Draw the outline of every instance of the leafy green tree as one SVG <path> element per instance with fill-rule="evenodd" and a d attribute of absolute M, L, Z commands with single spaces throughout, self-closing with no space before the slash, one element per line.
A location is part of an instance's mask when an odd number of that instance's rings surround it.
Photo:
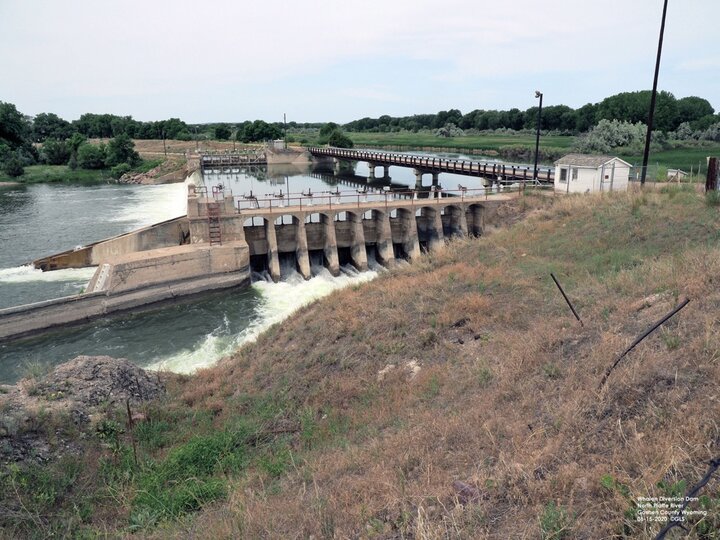
<path fill-rule="evenodd" d="M 282 136 L 282 132 L 278 126 L 274 124 L 268 124 L 267 122 L 260 120 L 256 120 L 252 122 L 243 123 L 236 136 L 237 140 L 245 143 L 252 142 L 257 142 L 271 140 L 280 138 Z"/>
<path fill-rule="evenodd" d="M 113 167 L 122 163 L 126 163 L 132 167 L 140 163 L 141 160 L 139 154 L 135 151 L 135 147 L 134 143 L 127 134 L 121 134 L 110 140 L 107 145 L 105 163 L 109 167 Z"/>
<path fill-rule="evenodd" d="M 105 168 L 106 158 L 106 148 L 104 144 L 96 145 L 85 143 L 78 148 L 77 155 L 77 163 L 80 168 L 87 169 L 101 169 Z"/>
<path fill-rule="evenodd" d="M 15 154 L 5 161 L 4 165 L 4 169 L 7 175 L 15 178 L 24 175 L 24 170 L 22 162 Z"/>
<path fill-rule="evenodd" d="M 70 147 L 65 140 L 57 140 L 53 138 L 47 138 L 43 144 L 41 154 L 43 161 L 52 165 L 63 165 L 67 163 L 70 157 L 71 153 Z"/>
<path fill-rule="evenodd" d="M 67 140 L 67 144 L 70 152 L 70 157 L 68 161 L 68 165 L 70 169 L 75 170 L 78 166 L 78 151 L 80 147 L 87 141 L 86 137 L 80 133 L 75 133 Z"/>
<path fill-rule="evenodd" d="M 352 140 L 342 132 L 341 128 L 337 128 L 333 130 L 328 139 L 328 145 L 339 148 L 353 148 L 354 144 Z"/>
<path fill-rule="evenodd" d="M 690 123 L 709 115 L 713 115 L 715 111 L 711 104 L 705 99 L 699 97 L 691 96 L 677 100 L 677 120 L 678 126 L 684 122 Z"/>
<path fill-rule="evenodd" d="M 597 109 L 595 105 L 589 103 L 576 110 L 575 119 L 575 131 L 581 133 L 586 132 L 592 128 L 596 123 L 596 119 Z"/>
<path fill-rule="evenodd" d="M 10 103 L 0 102 L 0 143 L 4 142 L 12 149 L 18 148 L 26 143 L 30 132 L 30 125 L 26 118 L 17 110 L 15 105 Z"/>
<path fill-rule="evenodd" d="M 215 134 L 215 138 L 219 140 L 225 140 L 229 139 L 232 133 L 230 126 L 227 124 L 218 124 L 214 130 Z"/>
<path fill-rule="evenodd" d="M 327 144 L 332 133 L 340 127 L 339 125 L 333 122 L 329 122 L 320 127 L 318 139 L 319 144 Z"/>
<path fill-rule="evenodd" d="M 42 142 L 50 138 L 58 140 L 63 140 L 68 138 L 73 134 L 74 130 L 70 123 L 53 113 L 40 113 L 33 119 L 32 128 L 32 137 L 35 142 Z"/>
<path fill-rule="evenodd" d="M 711 126 L 716 123 L 720 121 L 720 115 L 706 115 L 692 122 L 691 123 L 691 128 L 695 131 L 702 131 L 707 130 Z"/>

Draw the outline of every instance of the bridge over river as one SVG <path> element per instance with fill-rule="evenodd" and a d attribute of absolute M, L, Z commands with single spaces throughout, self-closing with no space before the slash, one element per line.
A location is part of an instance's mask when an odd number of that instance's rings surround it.
<path fill-rule="evenodd" d="M 308 147 L 308 152 L 315 157 L 325 157 L 337 160 L 359 161 L 368 162 L 370 171 L 369 180 L 375 179 L 375 168 L 379 166 L 384 167 L 384 176 L 388 176 L 388 167 L 393 166 L 407 167 L 415 170 L 417 187 L 422 185 L 422 176 L 427 173 L 432 174 L 433 178 L 433 185 L 437 185 L 439 173 L 450 173 L 462 175 L 481 177 L 493 182 L 510 183 L 519 182 L 523 183 L 534 182 L 533 175 L 533 168 L 529 166 L 496 162 L 486 162 L 443 158 L 400 153 L 383 152 L 368 150 L 355 150 L 330 147 Z M 554 183 L 554 168 L 538 168 L 538 174 L 537 181 L 541 183 Z"/>

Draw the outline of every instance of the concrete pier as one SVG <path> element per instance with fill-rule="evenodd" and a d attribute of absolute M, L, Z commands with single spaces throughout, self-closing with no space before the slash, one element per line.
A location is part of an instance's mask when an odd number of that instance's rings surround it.
<path fill-rule="evenodd" d="M 296 244 L 297 242 L 296 254 L 298 269 L 299 273 L 307 280 L 311 278 L 311 268 L 308 249 L 307 238 L 304 221 L 293 216 L 293 221 L 296 227 Z"/>
<path fill-rule="evenodd" d="M 377 254 L 380 264 L 387 266 L 392 266 L 395 262 L 392 237 L 392 232 L 390 218 L 390 213 L 376 210 L 373 213 L 376 232 L 376 246 Z"/>
<path fill-rule="evenodd" d="M 274 220 L 265 219 L 264 222 L 265 235 L 267 247 L 267 261 L 268 271 L 273 281 L 276 282 L 280 280 L 281 275 L 279 261 L 278 248 Z"/>
<path fill-rule="evenodd" d="M 362 216 L 351 212 L 350 216 L 350 220 L 352 224 L 352 230 L 351 259 L 353 264 L 358 270 L 363 271 L 368 270 L 367 254 Z"/>
<path fill-rule="evenodd" d="M 333 276 L 338 276 L 340 273 L 340 269 L 335 230 L 335 226 L 332 218 L 324 214 L 321 215 L 324 232 L 324 245 L 323 249 L 325 265 Z"/>
<path fill-rule="evenodd" d="M 399 209 L 397 218 L 400 223 L 400 242 L 407 257 L 411 260 L 415 260 L 419 258 L 421 253 L 419 243 L 416 218 L 413 213 L 404 209 Z"/>

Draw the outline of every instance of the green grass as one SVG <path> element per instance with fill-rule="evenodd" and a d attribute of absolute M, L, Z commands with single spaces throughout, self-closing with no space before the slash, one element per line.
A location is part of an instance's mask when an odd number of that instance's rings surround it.
<path fill-rule="evenodd" d="M 348 132 L 356 147 L 374 147 L 439 148 L 461 151 L 465 150 L 486 151 L 492 154 L 505 147 L 518 146 L 534 147 L 536 137 L 532 134 L 487 134 L 446 138 L 437 137 L 430 131 L 414 132 L 378 133 Z M 695 172 L 700 165 L 704 171 L 707 156 L 720 155 L 720 144 L 715 143 L 702 147 L 678 148 L 650 153 L 650 165 L 657 167 L 678 168 L 689 172 L 692 167 Z M 577 137 L 573 136 L 541 136 L 540 149 L 565 149 L 570 153 Z M 633 164 L 641 164 L 642 154 L 619 154 L 621 158 Z M 316 136 L 303 134 L 308 144 L 317 144 Z"/>
<path fill-rule="evenodd" d="M 720 144 L 715 144 L 707 147 L 677 148 L 655 152 L 651 152 L 649 159 L 650 166 L 656 166 L 668 168 L 678 168 L 690 173 L 691 167 L 695 173 L 700 166 L 702 175 L 706 174 L 706 158 L 709 156 L 716 156 L 720 155 Z M 621 158 L 634 164 L 642 164 L 642 155 L 637 155 L 620 155 Z"/>
<path fill-rule="evenodd" d="M 19 182 L 24 184 L 45 183 L 56 183 L 54 182 L 88 184 L 105 182 L 111 179 L 109 171 L 105 169 L 99 170 L 91 170 L 81 169 L 71 170 L 67 165 L 32 165 L 24 168 L 25 172 L 21 177 L 14 178 L 0 172 L 0 182 Z"/>
<path fill-rule="evenodd" d="M 505 146 L 521 145 L 534 146 L 536 137 L 530 134 L 512 135 L 494 134 L 445 138 L 436 136 L 429 132 L 401 132 L 399 133 L 348 133 L 356 146 L 399 146 L 432 147 L 496 151 Z M 570 136 L 543 136 L 541 140 L 541 147 L 570 148 L 574 142 L 575 138 Z"/>
<path fill-rule="evenodd" d="M 63 183 L 86 184 L 105 183 L 109 181 L 114 181 L 110 174 L 110 169 L 93 170 L 81 169 L 80 168 L 73 170 L 66 165 L 31 165 L 24 168 L 25 173 L 21 176 L 16 178 L 9 176 L 3 172 L 0 172 L 0 182 L 18 182 L 22 184 L 49 183 Z M 161 159 L 149 159 L 143 161 L 130 171 L 141 173 L 145 173 L 161 164 L 165 160 Z"/>
<path fill-rule="evenodd" d="M 143 159 L 141 164 L 133 168 L 132 172 L 145 173 L 158 166 L 165 161 L 162 159 Z"/>

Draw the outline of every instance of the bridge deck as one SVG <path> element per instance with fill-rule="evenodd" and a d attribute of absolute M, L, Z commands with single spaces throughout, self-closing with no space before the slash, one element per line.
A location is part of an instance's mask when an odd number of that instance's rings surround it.
<path fill-rule="evenodd" d="M 533 181 L 533 168 L 529 166 L 502 163 L 458 160 L 434 157 L 427 157 L 409 154 L 330 148 L 309 147 L 307 150 L 314 156 L 323 156 L 356 161 L 365 161 L 374 165 L 390 165 L 414 168 L 422 172 L 441 172 L 472 176 L 477 176 L 495 179 L 499 177 L 504 180 L 522 181 L 529 182 Z M 554 169 L 548 168 L 538 168 L 538 181 L 550 183 L 554 181 Z"/>
<path fill-rule="evenodd" d="M 400 208 L 417 208 L 431 206 L 451 206 L 455 204 L 465 204 L 508 201 L 519 196 L 520 192 L 503 193 L 487 194 L 483 196 L 467 196 L 424 198 L 412 198 L 398 199 L 388 197 L 384 200 L 373 200 L 335 203 L 324 196 L 321 202 L 316 202 L 311 205 L 299 198 L 299 204 L 292 204 L 281 206 L 277 203 L 273 206 L 265 206 L 257 208 L 238 208 L 238 214 L 249 217 L 255 217 L 270 214 L 291 214 L 295 212 L 340 212 L 348 210 L 357 210 L 362 213 L 376 209 L 389 208 L 393 209 Z"/>

